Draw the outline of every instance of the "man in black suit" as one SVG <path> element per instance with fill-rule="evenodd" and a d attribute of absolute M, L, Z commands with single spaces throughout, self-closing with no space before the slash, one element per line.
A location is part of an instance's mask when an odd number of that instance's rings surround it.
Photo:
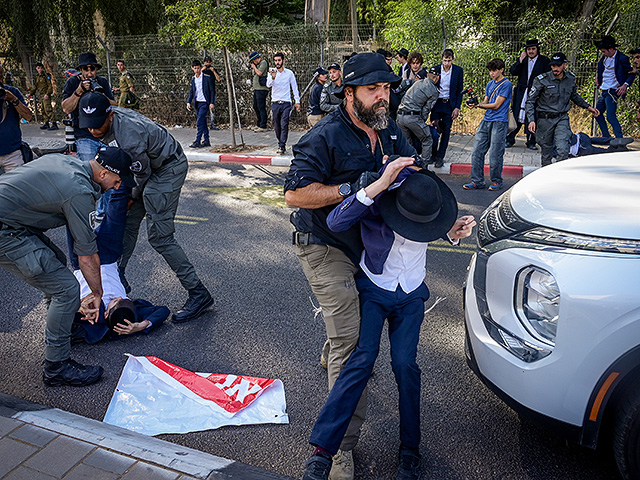
<path fill-rule="evenodd" d="M 536 119 L 526 119 L 525 110 L 525 106 L 529 91 L 532 85 L 534 78 L 543 73 L 550 71 L 549 58 L 540 54 L 540 45 L 538 39 L 531 39 L 526 41 L 525 47 L 521 53 L 519 59 L 510 67 L 510 75 L 518 77 L 518 82 L 514 89 L 512 105 L 512 110 L 517 123 L 517 128 L 507 136 L 506 147 L 512 147 L 515 143 L 515 138 L 521 127 L 524 123 L 527 137 L 526 146 L 532 150 L 537 150 L 535 134 L 530 132 L 527 127 L 528 123 Z"/>
<path fill-rule="evenodd" d="M 462 101 L 462 95 L 464 78 L 462 68 L 453 64 L 454 58 L 454 52 L 450 49 L 444 49 L 442 57 L 442 64 L 435 67 L 439 76 L 437 86 L 440 92 L 439 97 L 431 112 L 431 121 L 435 126 L 441 120 L 440 124 L 444 127 L 440 133 L 439 139 L 434 139 L 430 163 L 435 163 L 435 167 L 439 168 L 443 166 L 444 160 L 450 137 L 452 122 L 458 117 Z"/>
<path fill-rule="evenodd" d="M 207 123 L 207 112 L 214 109 L 215 91 L 211 80 L 209 76 L 202 74 L 202 63 L 197 59 L 192 62 L 192 68 L 194 75 L 191 80 L 190 89 L 186 109 L 191 112 L 191 103 L 194 102 L 197 120 L 197 132 L 195 142 L 189 146 L 191 148 L 210 147 L 209 131 Z M 204 141 L 201 143 L 201 137 Z"/>

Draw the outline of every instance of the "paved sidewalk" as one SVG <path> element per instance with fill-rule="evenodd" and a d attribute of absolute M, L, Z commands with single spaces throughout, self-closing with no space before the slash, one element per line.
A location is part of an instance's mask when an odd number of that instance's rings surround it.
<path fill-rule="evenodd" d="M 191 480 L 197 479 L 218 480 L 291 480 L 290 478 L 261 469 L 116 427 L 60 410 L 28 402 L 0 393 L 0 479 L 13 480 L 51 480 L 55 479 L 74 480 Z"/>

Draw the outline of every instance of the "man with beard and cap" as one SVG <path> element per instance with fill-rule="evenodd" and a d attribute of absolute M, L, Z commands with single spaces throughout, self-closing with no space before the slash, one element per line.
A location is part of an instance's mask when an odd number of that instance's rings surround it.
<path fill-rule="evenodd" d="M 349 356 L 357 344 L 360 327 L 359 299 L 354 277 L 363 247 L 357 225 L 338 234 L 327 229 L 326 218 L 334 206 L 372 181 L 388 156 L 399 155 L 405 159 L 415 155 L 415 151 L 407 142 L 395 122 L 389 118 L 389 93 L 392 86 L 396 87 L 401 78 L 390 72 L 383 56 L 376 53 L 362 53 L 351 58 L 344 64 L 343 89 L 340 95 L 345 98 L 344 104 L 304 135 L 293 149 L 294 158 L 284 186 L 285 198 L 288 205 L 300 208 L 290 216 L 296 230 L 293 234 L 294 249 L 322 311 L 326 327 L 327 339 L 321 361 L 327 364 L 329 388 L 333 386 Z M 366 412 L 366 395 L 363 394 L 333 463 L 331 479 L 353 479 L 353 453 Z"/>
<path fill-rule="evenodd" d="M 332 456 L 336 454 L 354 411 L 371 375 L 380 347 L 380 339 L 386 318 L 388 325 L 392 368 L 399 391 L 400 441 L 399 464 L 395 480 L 414 480 L 420 477 L 420 397 L 421 371 L 416 361 L 420 329 L 424 316 L 424 304 L 430 296 L 425 282 L 427 243 L 442 238 L 454 244 L 471 234 L 475 221 L 472 216 L 464 216 L 456 220 L 458 209 L 454 194 L 435 173 L 424 170 L 415 171 L 411 157 L 387 161 L 378 180 L 352 194 L 330 213 L 326 223 L 332 231 L 339 232 L 359 224 L 364 248 L 359 264 L 361 270 L 356 277 L 362 315 L 362 323 L 357 347 L 346 363 L 315 424 L 309 442 L 317 448 L 307 464 L 303 480 L 328 480 Z"/>
<path fill-rule="evenodd" d="M 83 96 L 80 105 L 80 126 L 89 130 L 92 135 L 106 145 L 117 145 L 133 158 L 132 169 L 136 184 L 131 193 L 132 202 L 128 211 L 125 229 L 123 254 L 119 264 L 123 286 L 128 287 L 124 274 L 135 247 L 141 222 L 146 218 L 148 242 L 162 256 L 173 271 L 188 294 L 188 298 L 184 306 L 173 315 L 173 321 L 179 323 L 192 320 L 200 316 L 213 306 L 214 300 L 197 275 L 194 267 L 174 236 L 175 229 L 174 222 L 180 195 L 188 171 L 188 162 L 181 146 L 165 128 L 133 110 L 111 106 L 103 95 L 92 93 Z"/>
<path fill-rule="evenodd" d="M 91 227 L 89 218 L 101 193 L 111 188 L 118 188 L 123 181 L 133 185 L 130 169 L 132 158 L 119 148 L 107 148 L 88 163 L 62 154 L 46 155 L 0 177 L 0 266 L 44 293 L 47 303 L 43 381 L 50 386 L 64 385 L 84 386 L 98 381 L 103 373 L 102 367 L 81 365 L 70 358 L 71 331 L 74 318 L 80 306 L 80 293 L 77 280 L 66 265 L 67 260 L 64 254 L 45 234 L 47 230 L 66 225 L 74 241 L 74 252 L 78 258 L 78 265 L 93 296 L 85 312 L 85 319 L 93 324 L 96 320 L 100 301 L 103 293 L 100 266 L 95 233 Z"/>

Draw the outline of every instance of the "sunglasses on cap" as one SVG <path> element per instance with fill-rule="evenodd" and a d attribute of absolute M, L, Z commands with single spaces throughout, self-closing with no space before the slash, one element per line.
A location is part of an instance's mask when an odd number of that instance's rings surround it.
<path fill-rule="evenodd" d="M 81 66 L 80 69 L 83 70 L 94 71 L 96 70 L 96 66 L 94 65 L 84 65 L 86 66 Z"/>

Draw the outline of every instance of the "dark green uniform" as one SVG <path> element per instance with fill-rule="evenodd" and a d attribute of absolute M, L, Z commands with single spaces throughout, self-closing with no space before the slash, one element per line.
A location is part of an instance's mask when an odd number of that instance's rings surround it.
<path fill-rule="evenodd" d="M 422 156 L 426 159 L 431 158 L 433 139 L 431 129 L 427 123 L 432 108 L 439 97 L 439 91 L 432 79 L 426 78 L 427 79 L 418 80 L 409 88 L 403 97 L 398 109 L 397 123 L 406 139 L 410 140 L 412 134 L 422 143 Z"/>
<path fill-rule="evenodd" d="M 51 97 L 53 93 L 53 88 L 50 75 L 43 71 L 43 74 L 37 74 L 34 80 L 34 86 L 28 91 L 32 96 L 36 91 L 39 93 L 42 106 L 42 114 L 45 123 L 55 123 L 51 101 Z M 44 98 L 45 94 L 49 98 Z"/>
<path fill-rule="evenodd" d="M 43 292 L 48 303 L 45 336 L 45 359 L 54 362 L 69 359 L 71 329 L 75 314 L 80 306 L 80 289 L 77 281 L 66 265 L 67 260 L 64 254 L 45 234 L 46 230 L 67 225 L 74 242 L 75 254 L 85 256 L 97 253 L 96 237 L 89 223 L 90 214 L 95 210 L 95 203 L 100 195 L 100 186 L 94 182 L 91 165 L 74 157 L 58 154 L 50 154 L 31 162 L 0 177 L 0 266 Z"/>
<path fill-rule="evenodd" d="M 536 139 L 541 148 L 541 160 L 542 166 L 551 164 L 553 154 L 554 142 L 557 149 L 557 161 L 568 159 L 571 131 L 568 112 L 572 102 L 585 109 L 590 106 L 577 92 L 575 77 L 573 73 L 565 70 L 563 78 L 558 80 L 551 71 L 537 76 L 533 81 L 525 107 L 526 115 L 528 119 L 536 118 Z"/>
<path fill-rule="evenodd" d="M 174 272 L 186 290 L 191 290 L 200 284 L 200 280 L 182 248 L 174 238 L 175 227 L 174 222 L 182 186 L 187 175 L 188 163 L 181 146 L 165 128 L 133 110 L 113 107 L 114 116 L 110 131 L 101 141 L 108 145 L 117 146 L 129 154 L 133 160 L 131 168 L 137 185 L 132 192 L 132 197 L 136 200 L 128 211 L 120 269 L 123 273 L 134 250 L 141 222 L 146 214 L 148 241 L 155 250 L 160 253 Z"/>
<path fill-rule="evenodd" d="M 133 78 L 129 72 L 125 70 L 126 71 L 121 72 L 119 80 L 119 87 L 120 95 L 118 103 L 119 107 L 129 108 L 133 108 L 137 109 L 138 105 L 136 104 L 139 102 L 126 102 L 131 97 L 130 92 L 130 88 L 134 88 Z"/>

